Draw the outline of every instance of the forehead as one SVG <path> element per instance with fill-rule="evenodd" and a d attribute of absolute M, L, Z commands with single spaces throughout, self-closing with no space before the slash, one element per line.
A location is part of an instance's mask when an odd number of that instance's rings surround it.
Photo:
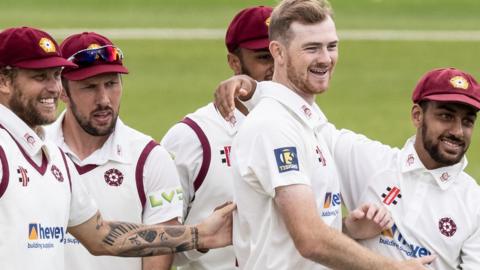
<path fill-rule="evenodd" d="M 290 29 L 292 36 L 291 42 L 303 44 L 306 43 L 324 43 L 326 44 L 338 41 L 338 38 L 335 24 L 333 20 L 329 15 L 327 18 L 321 22 L 313 24 L 305 24 L 298 22 L 294 22 L 290 25 Z"/>

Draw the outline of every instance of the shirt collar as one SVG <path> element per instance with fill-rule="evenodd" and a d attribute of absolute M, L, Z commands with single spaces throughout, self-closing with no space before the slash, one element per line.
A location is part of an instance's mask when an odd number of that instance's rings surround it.
<path fill-rule="evenodd" d="M 289 109 L 300 118 L 302 122 L 303 122 L 312 129 L 315 129 L 328 122 L 326 117 L 317 104 L 313 103 L 312 105 L 308 104 L 304 99 L 290 89 L 283 85 L 272 81 L 262 81 L 257 84 L 257 88 L 261 89 L 262 97 L 269 97 L 275 99 L 281 103 Z"/>
<path fill-rule="evenodd" d="M 0 115 L 3 117 L 0 117 L 0 124 L 5 128 L 24 151 L 31 157 L 35 156 L 44 148 L 48 159 L 48 148 L 45 143 L 42 137 L 44 137 L 44 132 L 42 127 L 37 127 L 39 128 L 40 136 L 27 125 L 27 124 L 8 108 L 1 104 L 0 105 Z"/>
<path fill-rule="evenodd" d="M 128 155 L 129 151 L 128 137 L 125 133 L 127 128 L 122 121 L 118 117 L 113 133 L 108 138 L 101 148 L 96 150 L 89 156 L 83 160 L 80 160 L 74 152 L 69 147 L 65 142 L 63 132 L 62 125 L 66 111 L 63 111 L 55 122 L 47 128 L 47 135 L 58 145 L 62 148 L 64 152 L 68 154 L 78 165 L 83 166 L 88 164 L 101 165 L 105 164 L 110 161 L 113 161 L 127 164 L 132 162 L 132 158 Z"/>
<path fill-rule="evenodd" d="M 468 162 L 465 156 L 463 157 L 461 161 L 456 164 L 431 170 L 429 170 L 424 166 L 419 157 L 414 147 L 415 136 L 408 139 L 400 154 L 400 164 L 402 173 L 405 173 L 417 170 L 426 172 L 430 174 L 441 189 L 444 190 L 448 189 L 456 180 L 460 174 L 465 168 L 467 166 Z"/>

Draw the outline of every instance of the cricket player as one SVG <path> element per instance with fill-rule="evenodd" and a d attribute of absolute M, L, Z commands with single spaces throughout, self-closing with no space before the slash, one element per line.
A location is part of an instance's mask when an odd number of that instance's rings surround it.
<path fill-rule="evenodd" d="M 432 269 L 480 269 L 480 263 L 480 188 L 473 178 L 464 171 L 467 164 L 465 154 L 469 146 L 477 113 L 480 108 L 480 88 L 476 80 L 469 73 L 453 68 L 440 68 L 428 72 L 420 79 L 413 92 L 412 122 L 417 129 L 416 135 L 408 139 L 402 149 L 394 148 L 344 129 L 338 131 L 331 123 L 323 127 L 320 132 L 327 142 L 327 146 L 331 150 L 339 172 L 342 186 L 342 196 L 349 211 L 366 202 L 383 204 L 392 214 L 394 225 L 389 229 L 374 237 L 358 242 L 379 254 L 398 259 L 418 258 L 434 254 L 438 257 L 428 266 Z M 248 109 L 252 110 L 260 100 L 277 94 L 261 83 L 253 91 L 249 87 L 253 81 L 242 82 L 243 91 L 252 97 L 245 104 Z M 228 117 L 229 106 L 233 103 L 234 88 L 238 86 L 238 82 L 231 81 L 232 87 L 227 91 L 226 85 L 218 95 L 218 106 L 223 108 L 224 115 Z"/>
<path fill-rule="evenodd" d="M 5 29 L 0 34 L 0 134 L 0 229 L 2 236 L 0 243 L 0 259 L 3 269 L 65 269 L 64 260 L 64 248 L 67 230 L 92 253 L 97 255 L 132 256 L 149 256 L 172 253 L 191 249 L 220 247 L 231 244 L 230 213 L 234 208 L 234 204 L 227 204 L 202 224 L 191 226 L 148 226 L 132 223 L 104 220 L 97 207 L 82 185 L 82 180 L 68 157 L 53 143 L 43 139 L 44 133 L 42 125 L 52 123 L 56 117 L 56 104 L 61 91 L 61 72 L 63 67 L 76 67 L 73 63 L 63 58 L 54 39 L 47 33 L 38 29 L 27 27 Z"/>
<path fill-rule="evenodd" d="M 338 40 L 330 6 L 327 1 L 307 0 L 287 0 L 281 2 L 272 13 L 269 31 L 271 41 L 269 48 L 274 60 L 273 81 L 261 83 L 275 94 L 262 99 L 257 106 L 244 121 L 233 141 L 231 154 L 234 179 L 234 197 L 239 209 L 234 216 L 234 249 L 241 269 L 325 269 L 329 267 L 337 269 L 426 269 L 422 264 L 430 262 L 434 257 L 428 256 L 421 259 L 399 262 L 377 255 L 362 247 L 340 232 L 342 225 L 340 183 L 334 159 L 320 130 L 329 123 L 320 109 L 314 102 L 316 96 L 327 89 L 338 58 Z M 361 234 L 362 226 L 359 231 L 353 231 L 346 220 L 344 232 L 352 236 Z"/>
<path fill-rule="evenodd" d="M 162 139 L 161 143 L 174 157 L 184 191 L 185 213 L 184 224 L 194 224 L 208 216 L 217 205 L 226 200 L 233 200 L 233 188 L 230 156 L 231 142 L 244 116 L 239 111 L 235 111 L 237 122 L 229 123 L 217 112 L 214 104 L 210 103 L 185 117 L 181 122 L 173 126 Z M 228 51 L 227 59 L 230 67 L 235 74 L 247 74 L 259 81 L 270 80 L 273 73 L 273 60 L 268 49 L 268 26 L 272 8 L 263 6 L 256 6 L 241 10 L 233 19 L 228 28 L 225 39 L 225 43 Z M 233 247 L 229 246 L 221 249 L 211 250 L 204 254 L 198 251 L 192 251 L 176 254 L 175 264 L 179 265 L 178 269 L 201 270 L 215 269 L 219 270 L 236 269 Z"/>
<path fill-rule="evenodd" d="M 118 117 L 123 88 L 121 74 L 129 73 L 123 62 L 124 55 L 121 50 L 107 38 L 94 32 L 84 32 L 67 37 L 60 46 L 62 55 L 78 65 L 78 68 L 65 68 L 62 73 L 63 92 L 60 97 L 66 104 L 66 109 L 53 124 L 46 128 L 46 137 L 56 143 L 73 162 L 78 173 L 83 178 L 82 182 L 102 213 L 105 218 L 145 224 L 179 224 L 178 219 L 182 214 L 182 191 L 175 166 L 167 151 L 148 136 L 125 125 Z M 70 269 L 143 269 L 159 269 L 170 270 L 173 255 L 140 258 L 124 258 L 105 256 L 93 256 L 71 235 L 66 236 L 66 266 Z"/>

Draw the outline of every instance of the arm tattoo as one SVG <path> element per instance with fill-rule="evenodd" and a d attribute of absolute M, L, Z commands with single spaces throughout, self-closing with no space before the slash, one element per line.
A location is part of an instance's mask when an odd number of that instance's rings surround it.
<path fill-rule="evenodd" d="M 126 256 L 124 257 L 151 256 L 184 251 L 198 248 L 198 230 L 196 227 L 176 226 L 147 226 L 121 222 L 103 222 L 108 225 L 108 233 L 103 240 L 104 244 L 110 246 L 109 249 L 113 251 L 113 255 Z"/>

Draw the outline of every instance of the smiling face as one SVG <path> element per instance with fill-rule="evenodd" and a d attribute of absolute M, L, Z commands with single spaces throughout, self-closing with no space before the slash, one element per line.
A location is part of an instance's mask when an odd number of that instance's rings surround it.
<path fill-rule="evenodd" d="M 111 134 L 114 130 L 119 111 L 122 89 L 121 79 L 119 73 L 108 73 L 99 75 L 80 81 L 68 81 L 68 85 L 67 96 L 64 96 L 65 100 L 69 109 L 72 113 L 81 128 L 87 133 L 93 136 L 105 136 Z"/>
<path fill-rule="evenodd" d="M 287 41 L 276 41 L 272 42 L 271 49 L 276 58 L 275 74 L 274 79 L 286 85 L 307 100 L 313 102 L 315 95 L 322 93 L 328 88 L 336 64 L 338 59 L 338 37 L 336 31 L 335 25 L 331 17 L 327 16 L 323 21 L 313 24 L 304 24 L 297 22 L 292 23 L 289 30 L 289 37 Z"/>
<path fill-rule="evenodd" d="M 52 123 L 56 118 L 56 113 L 58 98 L 61 91 L 61 79 L 60 81 L 61 68 L 49 68 L 47 69 L 17 69 L 16 74 L 9 83 L 2 86 L 8 88 L 9 97 L 8 101 L 5 105 L 8 107 L 29 126 L 34 129 L 38 126 Z"/>
<path fill-rule="evenodd" d="M 427 169 L 435 169 L 441 167 L 454 165 L 462 159 L 470 144 L 476 117 L 477 110 L 470 106 L 459 103 L 427 101 L 427 104 L 422 106 L 415 104 L 412 110 L 412 118 L 414 123 L 417 128 L 417 135 L 415 144 L 415 148 L 420 158 Z"/>

